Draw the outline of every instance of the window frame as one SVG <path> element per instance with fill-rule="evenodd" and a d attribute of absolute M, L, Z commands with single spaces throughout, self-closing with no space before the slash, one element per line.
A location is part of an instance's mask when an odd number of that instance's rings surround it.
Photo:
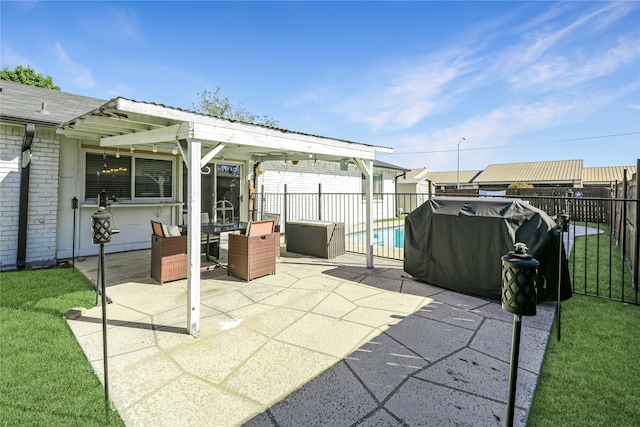
<path fill-rule="evenodd" d="M 177 165 L 176 157 L 171 155 L 121 152 L 121 157 L 128 157 L 130 160 L 130 168 L 129 185 L 131 197 L 129 198 L 118 200 L 127 203 L 147 203 L 151 204 L 161 202 L 172 202 L 178 200 L 176 180 L 178 166 Z M 136 195 L 136 159 L 155 160 L 167 161 L 171 163 L 171 196 L 161 197 L 144 197 Z M 87 196 L 87 155 L 101 155 L 105 154 L 109 157 L 117 154 L 112 150 L 104 150 L 87 148 L 82 151 L 82 194 L 85 203 L 95 201 L 97 204 L 97 194 L 95 198 Z M 112 195 L 107 195 L 110 201 Z"/>
<path fill-rule="evenodd" d="M 373 184 L 372 201 L 378 201 L 383 199 L 384 189 L 384 174 L 381 172 L 375 172 L 372 174 Z M 365 184 L 366 180 L 363 173 L 360 178 L 362 178 L 361 189 L 363 195 L 363 199 L 367 198 L 366 197 L 366 191 Z M 376 178 L 379 178 L 378 183 L 379 190 L 380 191 L 376 192 Z"/>

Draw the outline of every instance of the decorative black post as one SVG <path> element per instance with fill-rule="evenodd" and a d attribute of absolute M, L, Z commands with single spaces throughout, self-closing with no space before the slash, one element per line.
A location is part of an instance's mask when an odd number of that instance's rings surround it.
<path fill-rule="evenodd" d="M 561 337 L 561 301 L 562 267 L 563 265 L 562 260 L 564 240 L 564 232 L 568 232 L 569 216 L 565 211 L 561 211 L 559 215 L 557 215 L 556 222 L 556 229 L 559 233 L 560 239 L 558 262 L 557 307 L 556 306 L 557 328 L 557 340 L 560 341 Z"/>
<path fill-rule="evenodd" d="M 527 246 L 523 243 L 515 243 L 515 250 L 502 257 L 502 308 L 506 311 L 514 314 L 514 319 L 510 368 L 508 399 L 506 426 L 513 426 L 515 404 L 521 325 L 522 315 L 529 316 L 536 315 L 537 294 L 536 279 L 539 262 L 527 253 Z"/>
<path fill-rule="evenodd" d="M 92 243 L 100 245 L 100 249 L 98 263 L 98 279 L 96 283 L 96 291 L 101 288 L 102 302 L 102 313 L 103 347 L 104 379 L 106 424 L 109 425 L 109 414 L 110 410 L 109 399 L 108 372 L 107 330 L 107 315 L 106 308 L 107 302 L 106 298 L 105 281 L 104 244 L 110 242 L 111 235 L 119 233 L 119 230 L 111 229 L 111 214 L 106 211 L 106 198 L 104 190 L 99 198 L 100 204 L 97 212 L 92 215 Z"/>
<path fill-rule="evenodd" d="M 73 215 L 73 230 L 72 237 L 73 235 L 72 246 L 72 266 L 75 266 L 75 251 L 76 229 L 76 212 L 78 208 L 78 201 L 77 197 L 74 196 L 72 199 L 71 206 L 73 210 L 74 214 Z"/>

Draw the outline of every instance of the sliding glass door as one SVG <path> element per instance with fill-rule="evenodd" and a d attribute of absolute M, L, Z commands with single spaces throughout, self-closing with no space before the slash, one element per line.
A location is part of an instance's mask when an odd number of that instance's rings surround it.
<path fill-rule="evenodd" d="M 238 222 L 240 217 L 242 198 L 242 189 L 241 176 L 242 166 L 239 164 L 234 164 L 218 162 L 211 162 L 201 169 L 201 206 L 202 212 L 207 214 L 212 222 Z M 187 171 L 184 167 L 184 194 L 187 194 Z"/>

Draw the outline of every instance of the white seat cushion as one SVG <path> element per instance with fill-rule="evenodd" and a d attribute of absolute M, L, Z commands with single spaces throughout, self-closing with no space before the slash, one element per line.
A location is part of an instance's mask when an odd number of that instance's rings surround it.
<path fill-rule="evenodd" d="M 179 226 L 175 225 L 169 225 L 167 226 L 168 232 L 168 236 L 171 237 L 177 237 L 181 236 L 181 231 Z"/>

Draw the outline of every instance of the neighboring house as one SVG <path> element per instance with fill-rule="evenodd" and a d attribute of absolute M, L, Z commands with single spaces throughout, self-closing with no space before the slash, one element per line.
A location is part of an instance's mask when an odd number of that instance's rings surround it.
<path fill-rule="evenodd" d="M 623 182 L 625 169 L 627 174 L 627 181 L 631 180 L 633 175 L 637 172 L 637 166 L 610 166 L 608 167 L 590 167 L 584 168 L 583 173 L 582 183 L 584 187 L 610 187 L 615 184 Z"/>
<path fill-rule="evenodd" d="M 283 193 L 286 185 L 288 193 L 363 193 L 362 174 L 354 162 L 345 163 L 309 160 L 285 160 L 283 161 L 264 161 L 260 166 L 261 173 L 258 179 L 258 191 L 269 193 Z M 396 178 L 410 170 L 398 166 L 376 160 L 373 160 L 374 173 L 373 190 L 374 194 L 391 193 L 396 193 Z"/>
<path fill-rule="evenodd" d="M 399 214 L 405 214 L 411 212 L 426 201 L 435 193 L 436 187 L 430 176 L 431 172 L 424 167 L 423 169 L 413 169 L 408 172 L 397 180 L 397 184 L 399 196 L 398 205 Z M 417 193 L 417 197 L 410 196 Z"/>
<path fill-rule="evenodd" d="M 354 217 L 354 211 L 360 213 L 362 209 L 349 209 L 356 199 L 361 206 L 363 201 L 361 196 L 365 191 L 365 183 L 361 172 L 355 163 L 347 160 L 340 162 L 331 162 L 319 160 L 298 159 L 288 160 L 280 161 L 265 161 L 259 165 L 256 191 L 265 195 L 301 193 L 306 194 L 324 194 L 325 205 L 331 205 L 331 209 L 319 207 L 319 211 L 331 211 L 331 220 L 346 221 L 344 215 L 349 214 L 349 222 L 363 222 L 362 213 L 359 219 Z M 378 160 L 373 160 L 373 189 L 374 219 L 387 216 L 394 216 L 397 211 L 397 200 L 393 197 L 385 197 L 385 195 L 395 194 L 399 191 L 397 186 L 398 178 L 410 170 Z M 350 194 L 359 195 L 357 199 L 352 198 L 348 200 L 337 195 Z M 315 211 L 307 206 L 306 211 Z M 295 211 L 295 206 L 288 209 Z M 313 198 L 311 203 L 317 202 Z"/>
<path fill-rule="evenodd" d="M 487 190 L 502 190 L 508 188 L 510 184 L 519 182 L 530 184 L 537 188 L 552 187 L 570 187 L 574 188 L 591 187 L 610 187 L 617 182 L 622 182 L 626 169 L 628 181 L 636 172 L 636 166 L 583 167 L 583 160 L 565 160 L 561 161 L 530 162 L 499 164 L 490 164 L 485 170 L 465 171 L 460 171 L 460 189 Z M 426 169 L 412 171 L 415 175 L 420 173 L 432 180 L 434 186 L 440 191 L 456 188 L 457 171 L 431 172 Z"/>
<path fill-rule="evenodd" d="M 475 188 L 490 190 L 505 189 L 512 183 L 518 182 L 531 184 L 535 187 L 582 187 L 583 160 L 567 160 L 565 161 L 557 161 L 535 162 L 500 164 L 491 164 L 471 180 Z"/>
<path fill-rule="evenodd" d="M 459 184 L 460 189 L 476 188 L 473 183 L 476 176 L 483 171 L 480 170 L 463 170 L 459 171 L 437 172 L 429 172 L 428 176 L 432 181 L 438 190 L 457 189 Z"/>
<path fill-rule="evenodd" d="M 373 163 L 377 152 L 392 153 L 390 148 L 370 145 L 234 121 L 153 103 L 137 101 L 119 97 L 108 101 L 4 81 L 0 81 L 0 172 L 2 213 L 0 223 L 0 270 L 52 265 L 61 260 L 98 253 L 99 247 L 91 240 L 91 215 L 96 212 L 98 192 L 106 190 L 115 225 L 120 231 L 105 248 L 107 253 L 150 248 L 151 220 L 180 225 L 187 211 L 193 225 L 199 224 L 201 211 L 215 218 L 220 201 L 232 202 L 234 219 L 245 221 L 251 220 L 253 183 L 256 167 L 267 159 L 275 161 L 312 156 L 314 160 L 339 164 L 344 158 L 357 165 L 369 184 L 376 181 Z M 364 205 L 371 205 L 370 185 L 366 185 Z"/>

